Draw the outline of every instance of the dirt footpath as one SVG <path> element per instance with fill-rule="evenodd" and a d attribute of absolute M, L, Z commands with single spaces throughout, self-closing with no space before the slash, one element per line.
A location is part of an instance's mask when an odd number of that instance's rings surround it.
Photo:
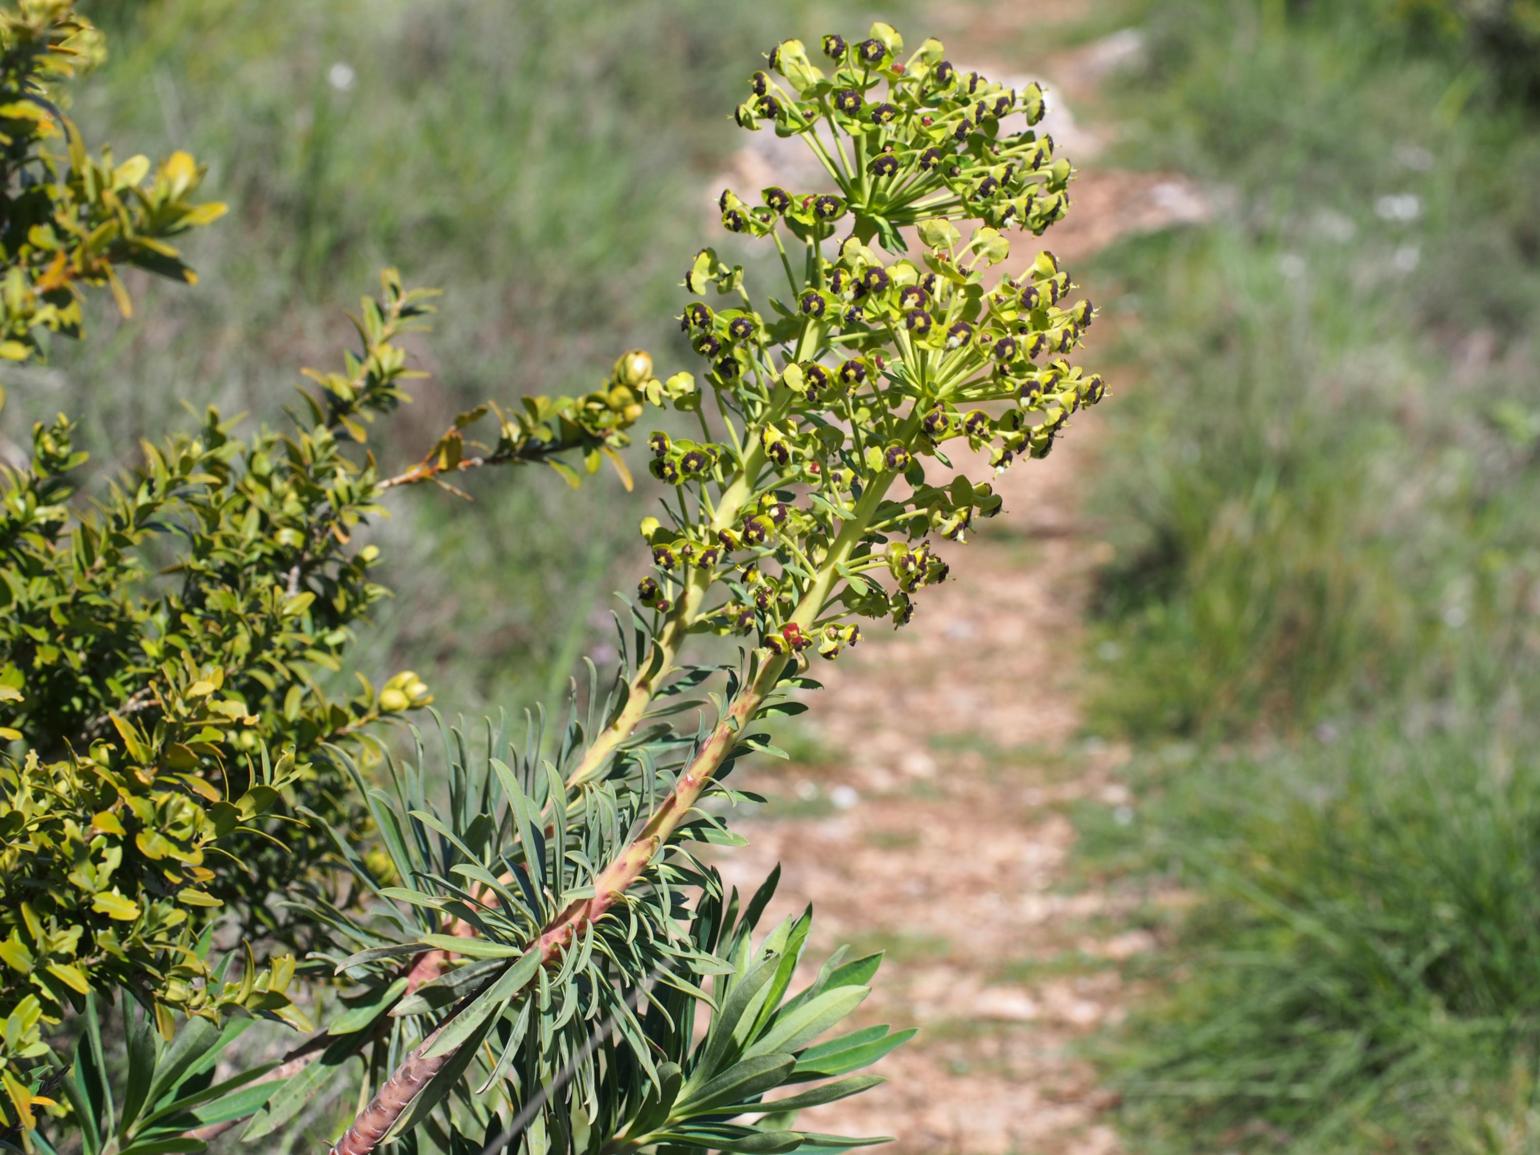
<path fill-rule="evenodd" d="M 794 765 L 759 761 L 735 783 L 784 801 L 742 827 L 752 843 L 723 862 L 731 880 L 750 888 L 778 861 L 785 864 L 776 915 L 815 905 L 815 944 L 825 950 L 845 941 L 888 956 L 862 1020 L 920 1026 L 921 1034 L 881 1065 L 888 1082 L 869 1094 L 809 1113 L 806 1124 L 820 1131 L 897 1135 L 897 1152 L 933 1155 L 1110 1155 L 1123 1149 L 1106 1116 L 1111 1102 L 1076 1049 L 1086 1034 L 1123 1016 L 1127 994 L 1118 964 L 1152 945 L 1147 931 L 1130 930 L 1128 899 L 1074 883 L 1066 864 L 1076 835 L 1066 810 L 1083 799 L 1120 808 L 1130 797 L 1116 776 L 1121 754 L 1080 737 L 1082 619 L 1093 570 L 1107 550 L 1081 515 L 1079 494 L 1098 463 L 1100 410 L 1080 414 L 1047 460 L 1022 462 L 997 480 L 1005 510 L 964 545 L 944 548 L 955 579 L 921 595 L 913 625 L 893 635 L 875 627 L 851 655 L 813 670 L 828 686 L 796 737 Z M 1002 60 L 1024 42 L 1021 30 L 980 19 L 1000 6 L 965 5 L 939 31 L 954 62 L 1000 78 L 1044 78 L 1053 93 L 1050 128 L 1061 151 L 1081 168 L 1069 217 L 1044 240 L 1070 268 L 1121 233 L 1202 218 L 1204 204 L 1187 183 L 1171 176 L 1106 170 L 1094 162 L 1102 135 L 1073 115 L 1101 77 L 1140 51 L 1136 35 L 1123 32 L 1058 58 Z M 1116 302 L 1082 285 L 1105 309 L 1081 362 L 1103 371 L 1115 396 L 1130 383 L 1096 355 L 1116 317 Z M 747 152 L 734 164 L 741 184 L 778 159 Z M 1031 237 L 1023 239 L 1011 264 L 1030 258 Z M 1055 4 L 1050 10 L 1074 16 L 1084 5 Z"/>

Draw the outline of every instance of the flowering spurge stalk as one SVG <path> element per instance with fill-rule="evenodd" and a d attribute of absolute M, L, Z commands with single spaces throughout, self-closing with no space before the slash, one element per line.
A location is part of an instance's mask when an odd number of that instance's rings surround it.
<path fill-rule="evenodd" d="M 451 1013 L 399 1061 L 377 1095 L 333 1149 L 341 1155 L 361 1155 L 399 1127 L 413 1102 L 431 1103 L 476 1034 L 563 985 L 603 955 L 614 967 L 598 985 L 631 990 L 648 975 L 620 945 L 639 923 L 665 940 L 680 882 L 701 877 L 680 842 L 715 828 L 696 806 L 740 753 L 755 747 L 748 729 L 780 690 L 798 688 L 812 652 L 831 660 L 859 638 L 860 619 L 910 620 L 916 592 L 948 574 L 932 543 L 963 540 L 974 519 L 998 513 L 1000 498 L 950 459 L 949 444 L 964 443 L 994 471 L 1048 452 L 1074 411 L 1103 397 L 1103 382 L 1068 363 L 1095 314 L 1050 252 L 1012 263 L 1004 226 L 1040 233 L 1066 209 L 1069 168 L 1033 128 L 1043 111 L 1039 88 L 1014 91 L 954 70 L 933 40 L 905 60 L 897 33 L 880 23 L 857 45 L 826 37 L 827 76 L 793 40 L 770 53 L 770 72 L 755 73 L 740 122 L 767 120 L 808 143 L 835 181 L 838 191 L 763 190 L 756 208 L 729 191 L 720 198 L 724 227 L 774 243 L 786 288 L 756 300 L 741 270 L 706 248 L 688 269 L 682 327 L 707 368 L 648 386 L 648 399 L 696 416 L 700 438 L 651 435 L 652 475 L 672 488 L 662 515 L 641 524 L 655 567 L 637 589 L 649 637 L 607 723 L 520 804 L 530 816 L 497 851 L 433 871 L 408 867 L 419 887 L 407 901 L 450 915 L 492 942 L 444 935 L 441 921 L 414 943 L 374 948 L 393 958 L 424 947 L 463 955 L 463 965 L 423 985 L 405 1004 L 419 1014 L 429 992 L 456 993 Z M 674 748 L 643 724 L 681 664 L 686 639 L 701 632 L 743 638 L 746 657 L 717 716 L 660 788 Z M 609 832 L 568 851 L 577 877 L 560 864 L 529 878 L 530 858 L 587 821 Z M 369 951 L 340 961 L 342 969 L 369 961 Z M 474 969 L 477 983 L 452 981 Z"/>
<path fill-rule="evenodd" d="M 1063 361 L 1093 320 L 1090 302 L 1070 299 L 1070 280 L 1049 252 L 988 288 L 982 269 L 1006 260 L 1010 246 L 998 229 L 1016 225 L 1040 234 L 1068 208 L 1070 167 L 1036 129 L 1045 101 L 1037 84 L 1018 91 L 957 70 L 934 39 L 904 60 L 899 34 L 879 22 L 860 43 L 824 37 L 828 71 L 815 67 L 800 41 L 784 41 L 769 54 L 770 72 L 755 72 L 737 120 L 752 130 L 764 122 L 805 142 L 836 183 L 837 192 L 762 190 L 754 208 L 730 189 L 719 198 L 724 228 L 774 242 L 788 289 L 759 308 L 745 290 L 742 271 L 703 249 L 685 277 L 692 293 L 715 291 L 717 305 L 693 301 L 680 319 L 693 347 L 708 362 L 704 388 L 682 373 L 660 385 L 653 398 L 700 417 L 701 441 L 652 436 L 653 474 L 679 491 L 667 519 L 642 523 L 660 573 L 642 580 L 638 600 L 657 611 L 654 646 L 631 682 L 622 707 L 568 777 L 572 787 L 593 780 L 645 717 L 656 691 L 674 669 L 684 637 L 700 630 L 752 636 L 780 655 L 812 647 L 831 658 L 859 635 L 849 616 L 908 618 L 912 592 L 946 573 L 922 538 L 961 538 L 973 519 L 999 509 L 990 487 L 959 479 L 946 488 L 925 484 L 924 457 L 949 465 L 941 445 L 961 438 L 1001 468 L 1022 453 L 1042 456 L 1071 412 L 1100 398 L 1104 386 Z M 900 478 L 911 484 L 906 504 L 872 511 L 869 529 L 893 542 L 885 552 L 836 557 L 832 548 L 862 495 Z M 709 390 L 723 426 L 713 434 L 702 401 Z M 921 253 L 913 260 L 902 230 L 913 225 Z M 897 588 L 885 591 L 868 576 L 885 569 Z M 952 223 L 959 218 L 975 224 L 966 241 Z M 1016 402 L 1003 413 L 982 408 L 992 402 Z M 843 612 L 825 621 L 829 600 Z M 859 526 L 846 550 L 862 543 Z"/>

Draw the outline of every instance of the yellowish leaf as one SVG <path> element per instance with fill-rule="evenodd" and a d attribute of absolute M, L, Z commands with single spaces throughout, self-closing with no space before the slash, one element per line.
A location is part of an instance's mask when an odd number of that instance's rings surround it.
<path fill-rule="evenodd" d="M 93 896 L 92 906 L 94 910 L 116 920 L 131 921 L 137 918 L 140 913 L 139 904 L 115 891 L 99 893 Z"/>

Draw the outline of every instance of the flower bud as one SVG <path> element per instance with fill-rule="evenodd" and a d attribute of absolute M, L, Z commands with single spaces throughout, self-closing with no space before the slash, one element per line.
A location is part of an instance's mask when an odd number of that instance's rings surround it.
<path fill-rule="evenodd" d="M 956 70 L 953 64 L 947 60 L 941 60 L 930 73 L 930 80 L 935 87 L 943 90 L 950 87 L 956 81 Z"/>
<path fill-rule="evenodd" d="M 662 590 L 656 579 L 649 575 L 642 578 L 638 583 L 637 590 L 638 600 L 644 605 L 650 606 L 655 605 L 662 595 Z"/>
<path fill-rule="evenodd" d="M 757 71 L 750 77 L 750 87 L 756 97 L 762 97 L 767 95 L 769 90 L 769 75 L 763 71 Z"/>
<path fill-rule="evenodd" d="M 930 518 L 931 531 L 949 540 L 959 541 L 964 540 L 966 531 L 971 524 L 972 513 L 971 506 L 948 511 L 938 507 L 932 511 Z"/>
<path fill-rule="evenodd" d="M 766 517 L 757 515 L 747 519 L 744 523 L 742 535 L 745 544 L 752 546 L 762 545 L 773 539 L 774 528 L 773 523 Z"/>
<path fill-rule="evenodd" d="M 649 354 L 644 350 L 636 349 L 623 354 L 615 363 L 613 374 L 614 379 L 620 383 L 633 388 L 653 377 L 653 363 Z"/>
<path fill-rule="evenodd" d="M 852 624 L 830 623 L 822 628 L 819 633 L 818 652 L 823 658 L 832 660 L 848 645 L 854 645 L 859 638 L 859 626 Z"/>
<path fill-rule="evenodd" d="M 770 459 L 783 466 L 789 462 L 790 456 L 790 447 L 784 434 L 778 429 L 772 425 L 766 425 L 762 431 L 760 437 L 761 444 Z"/>
<path fill-rule="evenodd" d="M 1039 83 L 1033 82 L 1021 90 L 1019 95 L 1022 102 L 1024 111 L 1029 125 L 1034 125 L 1040 122 L 1046 110 L 1044 92 Z"/>
<path fill-rule="evenodd" d="M 805 649 L 811 644 L 811 640 L 804 635 L 799 624 L 795 622 L 789 622 L 782 626 L 779 632 L 780 637 L 791 652 L 798 653 Z"/>

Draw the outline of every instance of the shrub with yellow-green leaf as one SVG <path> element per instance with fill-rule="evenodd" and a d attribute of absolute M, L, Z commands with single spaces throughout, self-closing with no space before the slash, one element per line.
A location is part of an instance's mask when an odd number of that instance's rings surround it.
<path fill-rule="evenodd" d="M 273 900 L 310 891 L 322 902 L 348 904 L 333 841 L 357 837 L 364 823 L 361 801 L 336 759 L 371 727 L 429 703 L 429 687 L 410 670 L 336 690 L 357 625 L 388 591 L 373 578 L 381 552 L 365 538 L 389 491 L 493 464 L 550 463 L 573 451 L 593 469 L 624 442 L 651 385 L 651 360 L 639 353 L 622 358 L 603 387 L 583 398 L 531 398 L 514 414 L 485 405 L 460 416 L 419 462 L 384 472 L 365 447 L 370 423 L 409 400 L 403 388 L 415 375 L 400 337 L 423 326 L 432 295 L 386 271 L 378 298 L 365 298 L 355 322 L 361 347 L 335 372 L 313 373 L 284 429 L 245 429 L 210 408 L 196 429 L 141 445 L 139 462 L 106 485 L 89 488 L 69 418 L 35 425 L 26 463 L 0 466 L 0 1025 L 0 1127 L 31 1124 L 54 1052 L 93 996 L 138 1002 L 168 1040 L 188 1016 L 214 1019 L 231 1010 L 305 1024 L 287 994 L 299 956 L 325 929 Z M 217 218 L 221 206 L 191 202 L 201 171 L 181 152 L 152 173 L 148 160 L 92 160 L 65 114 L 60 84 L 100 55 L 100 38 L 67 0 L 26 0 L 0 11 L 0 348 L 10 362 L 41 357 L 45 331 L 79 335 L 82 291 L 105 285 L 129 308 L 115 267 L 128 264 L 190 282 L 195 278 L 164 239 Z M 245 944 L 244 958 L 210 950 L 217 929 Z"/>
<path fill-rule="evenodd" d="M 226 210 L 221 204 L 193 200 L 203 172 L 187 152 L 175 152 L 156 169 L 142 154 L 115 163 L 109 149 L 92 158 L 78 129 L 63 110 L 66 103 L 58 84 L 95 64 L 102 57 L 102 40 L 90 23 L 74 11 L 74 0 L 24 0 L 16 9 L 0 10 L 0 266 L 0 358 L 20 362 L 36 356 L 43 331 L 80 335 L 83 289 L 107 285 L 124 314 L 132 309 L 117 269 L 125 265 L 190 282 L 196 279 L 167 239 L 216 219 Z"/>

